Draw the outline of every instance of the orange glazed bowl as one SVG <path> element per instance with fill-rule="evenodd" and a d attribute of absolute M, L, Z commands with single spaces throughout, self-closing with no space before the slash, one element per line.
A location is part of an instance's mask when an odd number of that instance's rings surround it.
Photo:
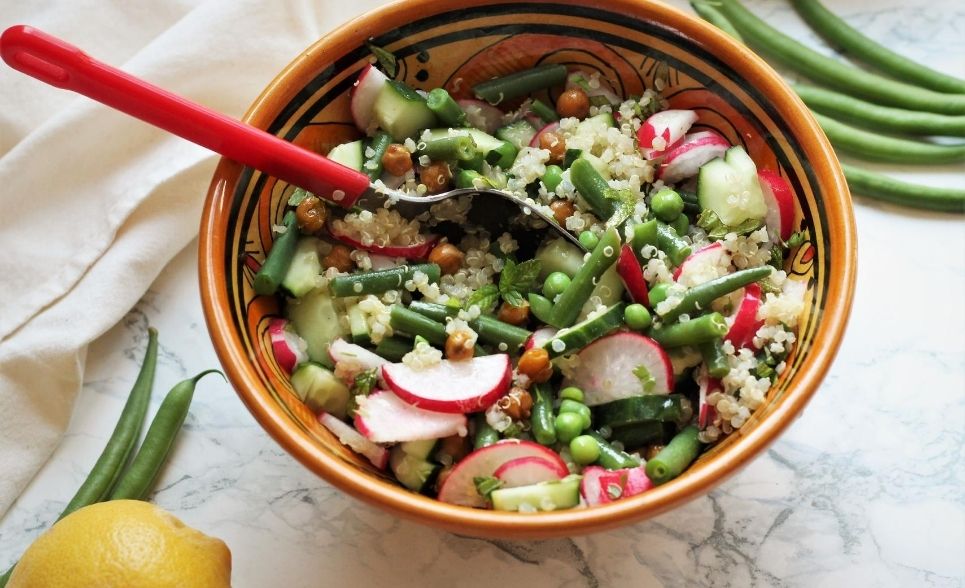
<path fill-rule="evenodd" d="M 341 444 L 300 401 L 272 355 L 267 323 L 282 312 L 279 300 L 254 294 L 252 268 L 264 259 L 294 186 L 224 159 L 213 176 L 201 225 L 200 262 L 201 295 L 207 323 L 216 351 L 237 393 L 264 429 L 305 466 L 348 494 L 402 517 L 462 534 L 520 539 L 566 536 L 600 531 L 646 519 L 708 492 L 753 459 L 790 425 L 816 391 L 837 352 L 850 311 L 856 270 L 855 226 L 849 193 L 833 150 L 809 112 L 775 72 L 752 53 L 717 30 L 673 8 L 648 0 L 539 0 L 523 2 L 500 0 L 415 0 L 387 5 L 339 27 L 302 53 L 265 89 L 244 118 L 248 123 L 322 154 L 338 143 L 360 138 L 349 112 L 349 93 L 361 70 L 373 59 L 364 41 L 389 49 L 399 59 L 396 78 L 421 89 L 444 87 L 457 97 L 467 97 L 472 86 L 480 81 L 543 63 L 562 63 L 596 71 L 621 96 L 640 95 L 645 88 L 657 88 L 673 107 L 697 110 L 699 127 L 712 128 L 749 152 L 759 167 L 776 170 L 789 181 L 796 194 L 795 230 L 805 231 L 806 241 L 785 264 L 789 277 L 807 283 L 806 306 L 797 329 L 798 342 L 765 402 L 743 427 L 708 450 L 681 476 L 648 492 L 600 506 L 543 513 L 511 513 L 454 506 L 411 492 Z"/>

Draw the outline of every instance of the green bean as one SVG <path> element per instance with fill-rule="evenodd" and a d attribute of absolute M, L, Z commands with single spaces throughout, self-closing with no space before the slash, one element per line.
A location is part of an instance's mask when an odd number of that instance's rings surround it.
<path fill-rule="evenodd" d="M 554 122 L 559 120 L 559 117 L 554 108 L 547 105 L 538 99 L 534 99 L 530 107 L 531 111 L 546 123 Z"/>
<path fill-rule="evenodd" d="M 540 321 L 546 324 L 551 324 L 553 309 L 553 302 L 545 297 L 535 293 L 528 294 L 528 300 L 532 314 Z"/>
<path fill-rule="evenodd" d="M 793 7 L 807 23 L 833 46 L 841 49 L 851 57 L 868 64 L 895 78 L 939 92 L 965 94 L 965 80 L 944 74 L 894 52 L 855 29 L 816 0 L 792 0 Z"/>
<path fill-rule="evenodd" d="M 597 461 L 602 467 L 611 470 L 635 467 L 640 465 L 638 461 L 630 455 L 611 446 L 609 442 L 601 435 L 595 431 L 591 431 L 586 433 L 598 442 L 600 449 L 600 455 Z"/>
<path fill-rule="evenodd" d="M 388 134 L 384 132 L 378 132 L 372 139 L 369 148 L 372 149 L 372 157 L 366 157 L 363 166 L 363 170 L 373 182 L 381 177 L 383 169 L 382 159 L 388 147 L 393 141 L 392 137 Z"/>
<path fill-rule="evenodd" d="M 965 213 L 965 188 L 945 188 L 919 185 L 900 181 L 889 177 L 846 164 L 841 164 L 851 192 L 872 198 L 904 206 L 948 212 Z"/>
<path fill-rule="evenodd" d="M 412 335 L 421 335 L 431 343 L 438 346 L 444 346 L 448 336 L 446 332 L 445 325 L 400 305 L 392 305 L 390 312 L 390 326 L 395 330 L 403 331 Z"/>
<path fill-rule="evenodd" d="M 687 234 L 689 229 L 690 223 L 689 219 L 686 214 L 680 214 L 669 224 L 675 231 L 678 235 L 683 236 Z"/>
<path fill-rule="evenodd" d="M 132 499 L 137 500 L 144 500 L 153 487 L 154 482 L 173 446 L 178 433 L 187 415 L 198 381 L 209 373 L 222 373 L 217 370 L 205 370 L 197 375 L 178 383 L 168 392 L 157 411 L 142 443 L 130 465 L 111 494 L 110 500 Z"/>
<path fill-rule="evenodd" d="M 430 283 L 438 283 L 440 276 L 440 267 L 436 264 L 417 264 L 402 266 L 380 270 L 359 272 L 333 278 L 330 282 L 330 289 L 335 297 L 344 297 L 383 293 L 390 290 L 403 288 L 406 281 L 413 279 L 415 273 L 420 272 L 426 275 Z"/>
<path fill-rule="evenodd" d="M 696 458 L 700 451 L 701 444 L 698 438 L 698 428 L 692 425 L 681 430 L 656 456 L 646 462 L 646 474 L 655 485 L 661 485 L 679 476 Z"/>
<path fill-rule="evenodd" d="M 481 151 L 477 151 L 471 160 L 463 161 L 459 162 L 459 167 L 464 170 L 470 170 L 482 173 L 484 170 L 483 166 L 486 161 L 484 155 Z"/>
<path fill-rule="evenodd" d="M 555 444 L 557 439 L 554 423 L 552 391 L 548 383 L 540 383 L 533 386 L 533 402 L 530 419 L 533 437 L 538 443 L 548 446 Z"/>
<path fill-rule="evenodd" d="M 685 293 L 680 303 L 662 316 L 664 323 L 671 321 L 683 314 L 705 309 L 716 299 L 769 276 L 772 270 L 771 266 L 760 266 L 737 271 L 706 282 L 689 289 Z"/>
<path fill-rule="evenodd" d="M 451 127 L 464 127 L 468 126 L 467 118 L 465 113 L 459 105 L 444 88 L 436 88 L 429 91 L 426 100 L 427 107 L 436 114 L 437 118 L 445 125 Z"/>
<path fill-rule="evenodd" d="M 434 161 L 469 161 L 476 157 L 477 149 L 475 141 L 468 135 L 457 135 L 432 139 L 428 141 L 419 143 L 417 154 L 427 156 Z"/>
<path fill-rule="evenodd" d="M 695 0 L 691 0 L 690 4 L 696 13 L 704 20 L 713 25 L 739 42 L 744 43 L 743 38 L 727 17 L 709 2 Z"/>
<path fill-rule="evenodd" d="M 255 276 L 253 286 L 257 295 L 274 295 L 283 280 L 292 261 L 299 234 L 296 215 L 294 211 L 290 210 L 284 215 L 282 223 L 286 230 L 276 236 L 264 263 Z"/>
<path fill-rule="evenodd" d="M 472 329 L 477 332 L 480 340 L 496 345 L 505 344 L 509 350 L 513 351 L 525 343 L 532 333 L 525 329 L 506 323 L 488 315 L 481 315 L 469 322 Z M 458 315 L 460 309 L 456 307 L 419 301 L 413 301 L 408 308 L 435 321 L 445 323 L 447 317 L 454 317 Z"/>
<path fill-rule="evenodd" d="M 899 138 L 881 135 L 849 126 L 827 117 L 814 113 L 815 117 L 835 148 L 862 158 L 870 160 L 911 164 L 930 164 L 951 163 L 965 161 L 965 144 L 947 145 L 923 143 Z"/>
<path fill-rule="evenodd" d="M 380 356 L 389 361 L 396 362 L 400 361 L 412 348 L 412 344 L 407 340 L 401 337 L 394 337 L 385 337 L 375 346 L 375 352 Z"/>
<path fill-rule="evenodd" d="M 657 237 L 657 247 L 666 254 L 674 266 L 678 266 L 691 254 L 692 250 L 691 245 L 679 235 L 676 230 L 672 227 L 663 223 L 657 223 L 656 231 Z"/>
<path fill-rule="evenodd" d="M 669 289 L 671 284 L 667 282 L 660 282 L 650 287 L 648 294 L 648 299 L 651 308 L 655 308 L 657 304 L 667 299 Z"/>
<path fill-rule="evenodd" d="M 561 64 L 545 64 L 534 68 L 513 73 L 506 76 L 485 81 L 473 87 L 473 91 L 477 97 L 494 105 L 513 98 L 530 94 L 535 91 L 564 83 L 566 78 L 566 66 Z"/>
<path fill-rule="evenodd" d="M 882 106 L 827 89 L 803 84 L 795 84 L 791 87 L 811 109 L 850 123 L 877 131 L 903 134 L 965 137 L 965 116 L 954 116 Z"/>
<path fill-rule="evenodd" d="M 665 348 L 680 347 L 686 345 L 697 345 L 718 339 L 727 333 L 728 325 L 720 313 L 715 312 L 685 321 L 658 328 L 652 329 L 648 335 Z"/>
<path fill-rule="evenodd" d="M 558 328 L 563 328 L 572 325 L 578 317 L 582 307 L 590 297 L 595 286 L 600 277 L 617 259 L 621 243 L 619 234 L 616 229 L 611 227 L 605 232 L 585 263 L 580 268 L 573 278 L 569 287 L 561 294 L 552 310 L 550 324 Z"/>
<path fill-rule="evenodd" d="M 477 171 L 470 169 L 461 169 L 456 175 L 454 181 L 457 188 L 472 188 L 476 189 L 485 188 L 493 188 L 492 184 L 490 180 Z"/>
<path fill-rule="evenodd" d="M 847 65 L 818 53 L 768 25 L 741 5 L 738 0 L 719 0 L 724 14 L 751 45 L 770 55 L 788 67 L 805 75 L 815 81 L 824 83 L 853 95 L 869 99 L 877 103 L 904 108 L 949 114 L 965 114 L 965 95 L 942 94 L 893 80 Z"/>
<path fill-rule="evenodd" d="M 703 343 L 698 346 L 704 361 L 709 376 L 715 378 L 722 378 L 728 374 L 730 370 L 726 355 L 723 350 L 721 339 L 717 338 L 707 342 Z"/>
<path fill-rule="evenodd" d="M 500 440 L 500 436 L 498 432 L 490 426 L 485 417 L 485 413 L 479 413 L 473 416 L 474 430 L 474 440 L 473 445 L 475 450 L 494 444 Z"/>
<path fill-rule="evenodd" d="M 562 176 L 563 170 L 560 166 L 551 164 L 546 166 L 546 170 L 541 179 L 548 192 L 554 192 L 562 181 Z"/>
<path fill-rule="evenodd" d="M 579 194 L 597 217 L 603 220 L 609 219 L 614 211 L 614 202 L 606 197 L 606 192 L 609 188 L 609 184 L 586 158 L 577 158 L 570 167 L 571 181 Z"/>
<path fill-rule="evenodd" d="M 498 146 L 486 153 L 485 158 L 488 163 L 493 166 L 497 166 L 504 169 L 508 169 L 512 166 L 519 151 L 513 144 L 507 141 L 502 141 Z"/>
<path fill-rule="evenodd" d="M 650 220 L 633 226 L 633 234 L 631 238 L 631 244 L 634 252 L 638 259 L 643 258 L 642 249 L 646 246 L 652 246 L 656 248 L 658 245 L 658 222 L 655 218 Z"/>

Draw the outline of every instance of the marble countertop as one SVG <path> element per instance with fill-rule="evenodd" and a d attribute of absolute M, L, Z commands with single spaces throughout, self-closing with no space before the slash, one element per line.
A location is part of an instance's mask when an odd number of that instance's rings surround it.
<path fill-rule="evenodd" d="M 483 540 L 453 535 L 400 520 L 346 496 L 303 468 L 263 432 L 227 384 L 212 378 L 202 381 L 180 439 L 152 500 L 201 530 L 225 540 L 233 552 L 235 586 L 575 586 L 962 586 L 965 581 L 965 253 L 965 225 L 960 217 L 915 212 L 856 198 L 860 266 L 852 318 L 840 352 L 819 393 L 786 434 L 742 472 L 706 496 L 649 521 L 604 534 L 541 542 Z M 195 242 L 175 258 L 125 319 L 90 347 L 85 382 L 69 431 L 53 458 L 0 523 L 0 564 L 6 565 L 56 516 L 100 451 L 137 372 L 150 323 L 161 332 L 157 390 L 217 363 L 198 303 Z M 829 2 L 830 6 L 901 52 L 959 75 L 965 74 L 965 11 L 954 2 L 880 2 L 873 10 L 861 9 L 858 2 Z M 818 43 L 784 3 L 752 2 L 759 12 L 799 38 Z M 925 182 L 962 185 L 965 169 L 897 170 Z"/>

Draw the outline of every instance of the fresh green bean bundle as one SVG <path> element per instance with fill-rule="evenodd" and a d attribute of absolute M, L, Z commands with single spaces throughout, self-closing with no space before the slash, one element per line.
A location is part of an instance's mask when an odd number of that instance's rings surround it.
<path fill-rule="evenodd" d="M 885 136 L 851 127 L 823 115 L 815 114 L 817 120 L 835 148 L 868 160 L 926 165 L 958 162 L 965 161 L 965 144 L 950 145 L 932 144 Z"/>

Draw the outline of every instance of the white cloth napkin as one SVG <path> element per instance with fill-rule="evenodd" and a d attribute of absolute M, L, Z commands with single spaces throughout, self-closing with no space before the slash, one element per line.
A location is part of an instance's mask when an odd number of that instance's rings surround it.
<path fill-rule="evenodd" d="M 115 324 L 135 304 L 168 261 L 196 235 L 204 196 L 217 159 L 211 153 L 84 98 L 46 85 L 0 64 L 0 254 L 0 473 L 0 516 L 49 457 L 67 426 L 82 381 L 87 345 Z M 141 3 L 124 0 L 56 0 L 37 7 L 36 3 L 0 0 L 0 28 L 28 23 L 76 45 L 94 57 L 214 109 L 238 117 L 285 64 L 326 31 L 382 2 L 363 0 L 351 3 L 311 0 L 159 0 Z"/>

